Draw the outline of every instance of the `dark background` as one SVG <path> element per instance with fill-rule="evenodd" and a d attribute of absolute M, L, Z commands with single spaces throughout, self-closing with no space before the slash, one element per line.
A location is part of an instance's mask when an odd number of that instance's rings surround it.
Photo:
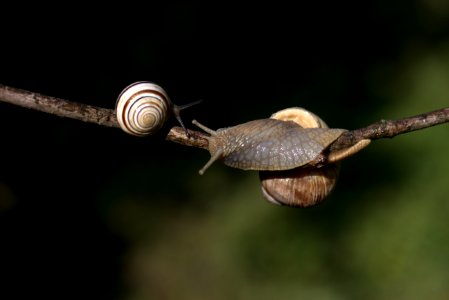
<path fill-rule="evenodd" d="M 375 256 L 374 245 L 389 243 L 405 233 L 392 231 L 391 240 L 368 239 L 371 231 L 347 234 L 352 225 L 374 229 L 382 219 L 377 215 L 364 227 L 359 222 L 381 202 L 387 209 L 392 201 L 401 212 L 411 196 L 399 193 L 415 183 L 400 181 L 413 170 L 411 161 L 419 157 L 433 157 L 445 175 L 446 143 L 413 149 L 414 139 L 388 147 L 386 142 L 347 162 L 339 187 L 330 202 L 309 210 L 278 208 L 265 204 L 259 193 L 256 174 L 229 169 L 217 162 L 202 178 L 196 172 L 209 159 L 206 152 L 166 142 L 162 133 L 150 138 L 134 138 L 118 130 L 61 118 L 0 103 L 1 153 L 0 190 L 0 298 L 20 298 L 27 293 L 48 298 L 89 297 L 103 299 L 213 299 L 277 297 L 319 296 L 323 299 L 351 298 L 380 299 L 404 291 L 414 279 L 401 275 L 381 280 L 383 272 L 390 274 L 419 273 L 421 266 L 409 269 L 398 267 L 395 259 Z M 52 96 L 113 109 L 119 91 L 134 81 L 149 80 L 162 85 L 176 105 L 203 99 L 202 104 L 182 112 L 187 125 L 194 118 L 211 128 L 224 127 L 267 116 L 280 109 L 292 106 L 302 106 L 318 114 L 332 127 L 357 128 L 384 118 L 398 118 L 433 110 L 447 105 L 447 67 L 449 32 L 449 6 L 443 1 L 380 1 L 296 3 L 292 5 L 277 3 L 250 5 L 229 2 L 173 1 L 148 2 L 145 6 L 124 3 L 97 8 L 86 4 L 62 4 L 45 8 L 41 3 L 2 8 L 0 47 L 0 83 Z M 439 254 L 437 262 L 423 263 L 423 267 L 443 282 L 449 275 L 431 268 L 433 263 L 445 266 L 449 264 L 444 252 L 449 238 L 444 235 L 427 250 L 404 247 L 407 253 L 426 256 Z M 410 289 L 409 297 L 423 293 L 435 299 L 449 291 L 441 286 L 428 284 Z M 444 182 L 431 190 L 447 193 L 443 176 L 437 177 Z M 254 256 L 274 240 L 278 247 Z M 438 226 L 435 231 L 447 230 L 443 215 Z M 287 268 L 294 262 L 305 262 L 293 271 Z M 229 205 L 243 205 L 229 216 Z M 300 251 L 307 242 L 315 245 L 304 253 Z M 423 92 L 414 88 L 428 78 Z M 421 133 L 422 138 L 432 141 L 440 138 Z M 412 266 L 415 258 L 412 254 L 403 265 Z M 359 250 L 350 250 L 356 241 L 363 245 Z M 447 125 L 437 132 L 447 138 Z M 256 291 L 257 283 L 272 287 Z M 423 211 L 418 198 L 414 212 Z M 414 223 L 415 217 L 405 218 L 404 224 Z M 261 218 L 267 220 L 260 229 L 256 227 Z M 378 271 L 372 271 L 374 265 L 386 266 Z M 314 227 L 314 233 L 297 231 Z M 425 201 L 447 197 L 439 194 Z M 292 286 L 285 287 L 285 279 L 292 280 Z M 438 78 L 432 81 L 422 70 Z M 402 258 L 400 249 L 394 248 L 393 252 Z M 337 245 L 335 251 L 321 249 Z M 221 234 L 209 228 L 220 228 Z"/>

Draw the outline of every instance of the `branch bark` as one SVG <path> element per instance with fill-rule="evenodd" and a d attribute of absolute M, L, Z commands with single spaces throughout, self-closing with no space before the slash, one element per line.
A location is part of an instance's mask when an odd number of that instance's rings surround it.
<path fill-rule="evenodd" d="M 102 108 L 69 101 L 62 99 L 48 96 L 3 85 L 0 84 L 0 101 L 44 112 L 62 117 L 76 119 L 81 121 L 94 123 L 105 126 L 114 127 L 119 127 L 114 111 L 111 109 Z"/>
<path fill-rule="evenodd" d="M 44 112 L 62 117 L 66 117 L 110 127 L 119 127 L 114 110 L 92 106 L 65 100 L 6 86 L 0 84 L 0 101 Z M 330 147 L 330 151 L 338 150 L 353 145 L 363 139 L 370 139 L 391 138 L 397 135 L 422 129 L 449 122 L 449 107 L 427 113 L 398 120 L 382 120 L 363 128 L 348 131 L 341 135 Z M 169 141 L 179 143 L 186 146 L 191 146 L 206 149 L 208 148 L 207 134 L 199 131 L 189 130 L 190 137 L 187 137 L 183 128 L 175 126 L 169 132 L 166 138 Z"/>
<path fill-rule="evenodd" d="M 423 129 L 445 123 L 449 122 L 449 108 L 445 108 L 406 118 L 395 120 L 382 120 L 366 127 L 345 132 L 330 146 L 330 151 L 342 149 L 354 144 L 360 140 L 365 139 L 369 139 L 373 140 L 383 138 L 392 138 L 398 135 L 414 131 Z"/>

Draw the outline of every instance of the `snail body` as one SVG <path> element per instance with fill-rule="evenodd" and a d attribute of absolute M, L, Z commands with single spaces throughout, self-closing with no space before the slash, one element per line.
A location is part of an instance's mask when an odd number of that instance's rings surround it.
<path fill-rule="evenodd" d="M 292 122 L 286 122 L 274 119 L 259 119 L 235 126 L 214 131 L 206 128 L 211 135 L 209 138 L 209 150 L 212 156 L 213 161 L 220 158 L 224 158 L 224 163 L 228 166 L 245 170 L 286 170 L 301 166 L 315 159 L 322 151 L 326 147 L 342 134 L 346 130 L 340 129 L 325 129 L 321 128 L 307 129 L 303 128 Z"/>
<path fill-rule="evenodd" d="M 145 81 L 136 82 L 126 87 L 120 94 L 117 100 L 116 107 L 116 114 L 118 122 L 122 130 L 129 134 L 136 136 L 144 136 L 153 134 L 160 130 L 171 116 L 175 117 L 184 129 L 187 135 L 187 131 L 180 117 L 180 111 L 185 108 L 198 103 L 199 101 L 182 106 L 177 106 L 171 101 L 166 92 L 162 87 L 154 83 Z"/>

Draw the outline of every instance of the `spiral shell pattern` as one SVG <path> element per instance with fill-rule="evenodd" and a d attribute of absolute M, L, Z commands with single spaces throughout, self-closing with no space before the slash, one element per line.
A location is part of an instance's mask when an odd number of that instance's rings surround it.
<path fill-rule="evenodd" d="M 153 134 L 159 130 L 168 118 L 172 107 L 172 104 L 165 90 L 160 86 L 150 82 L 137 82 L 130 85 L 123 90 L 119 96 L 117 101 L 116 108 L 117 119 L 120 126 L 126 133 L 137 136 L 143 136 Z"/>

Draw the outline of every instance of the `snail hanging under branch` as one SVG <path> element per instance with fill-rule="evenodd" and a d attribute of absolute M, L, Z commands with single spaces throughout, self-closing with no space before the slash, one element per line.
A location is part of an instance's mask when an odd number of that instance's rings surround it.
<path fill-rule="evenodd" d="M 313 113 L 301 108 L 291 108 L 277 112 L 268 119 L 255 120 L 235 126 L 216 130 L 212 130 L 194 120 L 193 123 L 211 135 L 207 138 L 209 142 L 208 149 L 212 157 L 198 173 L 203 174 L 215 160 L 222 159 L 227 166 L 248 170 L 259 170 L 263 194 L 267 200 L 273 203 L 294 206 L 312 206 L 322 201 L 332 190 L 335 185 L 339 171 L 338 161 L 353 155 L 368 145 L 371 140 L 362 140 L 350 147 L 322 155 L 335 140 L 346 130 L 328 128 L 325 122 Z M 327 160 L 322 162 L 320 168 L 320 162 L 323 158 Z M 309 166 L 313 162 L 314 167 Z"/>

